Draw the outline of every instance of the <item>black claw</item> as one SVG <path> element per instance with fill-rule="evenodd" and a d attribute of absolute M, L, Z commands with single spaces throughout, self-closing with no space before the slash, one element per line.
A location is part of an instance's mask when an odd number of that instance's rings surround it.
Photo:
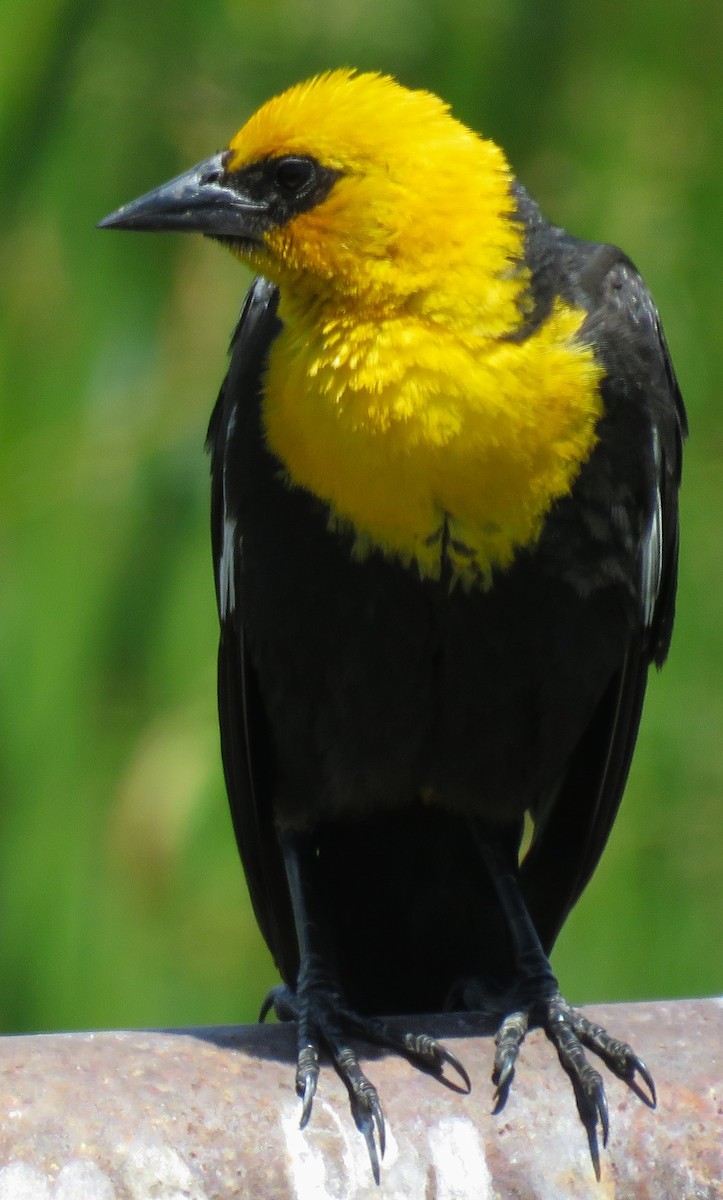
<path fill-rule="evenodd" d="M 510 1088 L 514 1078 L 515 1070 L 514 1061 L 508 1060 L 498 1069 L 496 1064 L 492 1077 L 492 1081 L 495 1086 L 494 1100 L 492 1112 L 495 1115 L 502 1111 L 508 1099 Z"/>
<path fill-rule="evenodd" d="M 305 1077 L 300 1093 L 302 1101 L 302 1108 L 299 1126 L 303 1130 L 308 1123 L 311 1115 L 317 1084 L 317 1079 L 313 1074 L 309 1074 Z"/>
<path fill-rule="evenodd" d="M 375 1098 L 372 1105 L 372 1111 L 374 1120 L 376 1124 L 380 1150 L 380 1156 L 383 1160 L 386 1148 L 386 1133 L 384 1116 L 379 1101 Z"/>
<path fill-rule="evenodd" d="M 343 1062 L 337 1061 L 337 1065 L 350 1093 L 352 1112 L 357 1126 L 365 1140 L 375 1182 L 380 1185 L 380 1163 L 384 1156 L 386 1147 L 386 1135 L 385 1122 L 377 1091 L 363 1074 L 354 1055 L 349 1051 L 344 1054 Z"/>
<path fill-rule="evenodd" d="M 381 1176 L 380 1157 L 383 1158 L 384 1150 L 383 1118 L 382 1122 L 382 1131 L 380 1135 L 375 1119 L 367 1113 L 355 1112 L 355 1119 L 357 1127 L 362 1134 L 367 1148 L 374 1181 L 378 1187 L 381 1182 Z M 378 1153 L 375 1133 L 380 1136 L 380 1151 Z"/>
<path fill-rule="evenodd" d="M 463 1091 L 468 1094 L 471 1090 L 471 1079 L 463 1064 L 448 1048 L 429 1035 L 408 1035 L 404 1037 L 405 1048 L 410 1058 L 442 1080 L 455 1090 Z M 463 1083 L 463 1088 L 459 1088 L 453 1080 L 445 1079 L 443 1072 L 445 1064 L 451 1067 L 459 1076 Z"/>
<path fill-rule="evenodd" d="M 606 1095 L 604 1089 L 601 1085 L 596 1098 L 596 1103 L 601 1127 L 603 1147 L 607 1146 L 609 1134 L 609 1113 Z"/>
<path fill-rule="evenodd" d="M 318 1046 L 312 1042 L 308 1042 L 299 1046 L 297 1056 L 296 1089 L 302 1100 L 302 1110 L 300 1120 L 300 1129 L 304 1128 L 308 1122 L 311 1114 L 319 1075 L 319 1053 Z"/>
<path fill-rule="evenodd" d="M 657 1105 L 657 1097 L 655 1085 L 652 1076 L 645 1065 L 642 1060 L 636 1057 L 634 1060 L 634 1072 L 640 1075 L 650 1092 L 649 1097 L 642 1089 L 633 1075 L 628 1081 L 629 1084 L 636 1094 L 649 1108 L 655 1109 Z"/>
<path fill-rule="evenodd" d="M 509 1087 L 515 1072 L 515 1058 L 512 1057 L 506 1058 L 502 1061 L 496 1060 L 492 1075 L 492 1081 L 496 1086 L 499 1091 Z"/>
<path fill-rule="evenodd" d="M 597 1182 L 600 1183 L 601 1179 L 601 1173 L 600 1160 L 597 1136 L 596 1125 L 591 1127 L 586 1125 L 586 1129 L 588 1140 L 590 1154 L 593 1168 Z"/>
<path fill-rule="evenodd" d="M 601 1171 L 598 1138 L 598 1125 L 601 1129 L 603 1148 L 607 1144 L 609 1125 L 607 1103 L 602 1082 L 592 1092 L 588 1091 L 581 1080 L 575 1081 L 571 1076 L 579 1114 L 587 1135 L 589 1150 L 593 1168 L 597 1182 L 601 1180 Z"/>
<path fill-rule="evenodd" d="M 295 995 L 284 985 L 278 985 L 269 991 L 263 1001 L 259 1014 L 259 1023 L 263 1023 L 268 1015 L 273 1011 L 278 1020 L 285 1022 L 298 1020 L 299 1010 Z"/>
<path fill-rule="evenodd" d="M 468 1095 L 472 1089 L 471 1078 L 461 1061 L 454 1054 L 441 1044 L 437 1043 L 437 1051 L 442 1064 L 446 1064 L 456 1071 L 462 1080 L 464 1085 L 464 1090 Z"/>

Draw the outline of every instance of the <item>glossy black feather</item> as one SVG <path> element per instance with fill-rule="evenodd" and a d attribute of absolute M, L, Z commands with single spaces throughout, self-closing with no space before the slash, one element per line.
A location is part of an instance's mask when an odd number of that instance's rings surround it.
<path fill-rule="evenodd" d="M 235 834 L 256 918 L 264 938 L 286 971 L 296 971 L 298 956 L 282 861 L 274 830 L 271 800 L 273 781 L 269 732 L 253 666 L 246 655 L 243 625 L 234 599 L 239 580 L 240 547 L 237 530 L 230 530 L 229 519 L 235 508 L 236 487 L 235 466 L 229 451 L 237 420 L 238 406 L 257 392 L 259 377 L 271 338 L 279 327 L 275 317 L 277 298 L 271 286 L 258 279 L 247 296 L 231 345 L 233 365 L 223 385 L 210 422 L 207 443 L 212 455 L 212 498 L 211 511 L 212 549 L 221 627 L 218 661 L 218 701 L 223 765 Z"/>
<path fill-rule="evenodd" d="M 528 328 L 543 320 L 558 293 L 588 310 L 584 331 L 606 369 L 599 441 L 569 497 L 553 506 L 537 546 L 522 551 L 486 592 L 450 589 L 376 553 L 354 562 L 349 537 L 329 531 L 326 506 L 301 488 L 288 489 L 262 435 L 261 414 L 264 362 L 279 328 L 274 287 L 257 279 L 249 295 L 232 345 L 231 364 L 209 429 L 213 482 L 213 542 L 221 627 L 219 697 L 223 758 L 234 825 L 258 922 L 285 979 L 294 984 L 298 963 L 296 936 L 274 823 L 316 833 L 315 890 L 325 901 L 329 955 L 350 1004 L 361 1011 L 431 1011 L 455 1000 L 455 989 L 473 977 L 498 992 L 509 985 L 515 968 L 507 927 L 476 846 L 490 824 L 508 830 L 509 854 L 516 856 L 524 810 L 533 811 L 537 830 L 521 872 L 528 907 L 547 950 L 597 864 L 619 805 L 636 739 L 649 664 L 665 659 L 673 620 L 678 538 L 677 504 L 684 412 L 654 306 L 638 274 L 620 250 L 579 241 L 546 224 L 521 188 L 518 195 L 536 304 Z"/>

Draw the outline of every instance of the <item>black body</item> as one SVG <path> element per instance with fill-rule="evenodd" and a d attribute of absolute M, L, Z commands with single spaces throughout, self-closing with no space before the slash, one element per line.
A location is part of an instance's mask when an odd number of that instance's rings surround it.
<path fill-rule="evenodd" d="M 456 1004 L 467 979 L 494 997 L 511 987 L 516 966 L 507 923 L 479 848 L 491 835 L 516 859 L 526 809 L 534 815 L 535 836 L 520 873 L 529 912 L 547 952 L 598 862 L 617 811 L 635 743 L 649 665 L 665 658 L 673 620 L 678 538 L 677 504 L 684 411 L 654 305 L 633 264 L 616 248 L 582 242 L 545 223 L 521 188 L 517 200 L 525 226 L 536 308 L 521 338 L 543 320 L 556 294 L 588 310 L 583 332 L 606 370 L 598 443 L 567 498 L 553 505 L 538 544 L 519 553 L 487 590 L 452 586 L 443 560 L 439 583 L 377 552 L 360 562 L 351 557 L 352 538 L 329 529 L 327 508 L 317 497 L 283 482 L 281 466 L 264 444 L 261 415 L 264 364 L 279 327 L 274 286 L 259 278 L 251 289 L 233 340 L 230 368 L 211 422 L 214 554 L 221 621 L 219 692 L 223 760 L 235 830 L 258 921 L 284 979 L 294 987 L 300 957 L 277 829 L 308 830 L 315 845 L 313 889 L 321 904 L 328 961 L 350 1007 L 365 1013 L 423 1013 Z"/>

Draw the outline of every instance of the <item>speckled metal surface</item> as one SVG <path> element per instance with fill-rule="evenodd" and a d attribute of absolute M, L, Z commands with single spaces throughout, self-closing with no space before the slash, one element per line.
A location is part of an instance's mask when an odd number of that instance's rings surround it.
<path fill-rule="evenodd" d="M 364 1144 L 351 1119 L 346 1094 L 331 1068 L 323 1070 L 311 1123 L 302 1133 L 293 1079 L 293 1029 L 281 1027 L 155 1032 L 108 1032 L 0 1039 L 0 1200 L 361 1200 L 598 1200 L 717 1200 L 723 1196 L 723 1003 L 715 1000 L 593 1007 L 587 1013 L 632 1043 L 654 1074 L 660 1101 L 653 1113 L 615 1079 L 606 1079 L 611 1121 L 610 1145 L 602 1154 L 602 1179 L 596 1183 L 569 1084 L 544 1036 L 537 1030 L 526 1041 L 507 1107 L 498 1117 L 491 1114 L 491 1039 L 469 1036 L 470 1024 L 453 1018 L 435 1019 L 435 1027 L 464 1062 L 473 1080 L 473 1095 L 460 1095 L 395 1056 L 371 1052 L 363 1057 L 369 1077 L 379 1087 L 388 1123 L 388 1141 L 380 1188 L 374 1184 Z"/>

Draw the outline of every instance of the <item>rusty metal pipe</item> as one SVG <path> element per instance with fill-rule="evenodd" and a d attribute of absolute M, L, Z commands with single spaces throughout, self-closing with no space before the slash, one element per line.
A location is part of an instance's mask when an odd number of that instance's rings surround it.
<path fill-rule="evenodd" d="M 658 1112 L 650 1112 L 619 1082 L 606 1075 L 611 1122 L 611 1141 L 602 1156 L 602 1180 L 597 1184 L 569 1086 L 545 1037 L 536 1030 L 525 1044 L 510 1098 L 502 1114 L 492 1116 L 491 1038 L 470 1036 L 470 1020 L 448 1016 L 417 1024 L 447 1040 L 474 1080 L 472 1096 L 460 1095 L 393 1055 L 362 1049 L 369 1076 L 379 1087 L 388 1123 L 388 1141 L 380 1188 L 374 1185 L 364 1144 L 353 1124 L 344 1089 L 330 1067 L 323 1071 L 311 1123 L 299 1131 L 299 1102 L 294 1091 L 294 1037 L 292 1028 L 275 1026 L 147 1032 L 110 1032 L 11 1037 L 0 1040 L 0 1200 L 361 1200 L 578 1200 L 720 1200 L 723 1193 L 723 1001 L 706 1000 L 594 1006 L 586 1013 L 631 1042 L 655 1076 L 659 1099 Z"/>

